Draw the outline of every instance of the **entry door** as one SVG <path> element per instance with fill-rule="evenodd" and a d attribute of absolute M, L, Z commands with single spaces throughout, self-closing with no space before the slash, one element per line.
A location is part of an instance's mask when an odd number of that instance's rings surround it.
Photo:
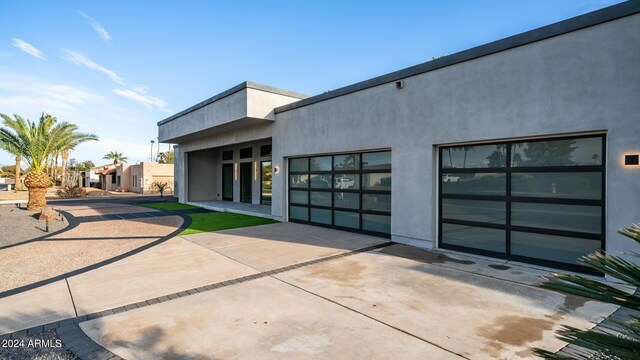
<path fill-rule="evenodd" d="M 252 162 L 246 162 L 244 163 L 240 163 L 240 202 L 252 203 Z"/>
<path fill-rule="evenodd" d="M 222 164 L 222 199 L 228 201 L 233 201 L 233 164 Z"/>
<path fill-rule="evenodd" d="M 261 204 L 266 205 L 271 205 L 272 193 L 272 161 L 261 161 Z"/>

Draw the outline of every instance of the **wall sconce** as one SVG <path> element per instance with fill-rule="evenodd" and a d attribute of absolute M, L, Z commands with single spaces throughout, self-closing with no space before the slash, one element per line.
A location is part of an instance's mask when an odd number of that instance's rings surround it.
<path fill-rule="evenodd" d="M 278 166 L 275 166 L 273 169 L 274 173 L 277 174 L 278 174 L 280 170 Z"/>
<path fill-rule="evenodd" d="M 238 163 L 234 163 L 234 181 L 237 181 L 238 179 Z"/>
<path fill-rule="evenodd" d="M 258 179 L 258 162 L 256 161 L 254 161 L 254 181 L 257 181 Z"/>
<path fill-rule="evenodd" d="M 625 155 L 625 160 L 624 162 L 625 166 L 640 165 L 640 155 L 638 154 L 633 154 L 629 155 Z"/>

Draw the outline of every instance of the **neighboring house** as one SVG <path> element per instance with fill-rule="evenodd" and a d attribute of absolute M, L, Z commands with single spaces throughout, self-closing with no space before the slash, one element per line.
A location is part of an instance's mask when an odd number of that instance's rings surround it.
<path fill-rule="evenodd" d="M 173 164 L 161 164 L 157 162 L 143 162 L 136 164 L 119 163 L 116 167 L 114 191 L 127 191 L 139 193 L 149 193 L 159 191 L 152 185 L 156 182 L 166 182 L 168 185 L 166 189 L 168 193 L 172 193 L 173 189 Z"/>
<path fill-rule="evenodd" d="M 119 164 L 113 163 L 108 164 L 92 168 L 92 169 L 82 172 L 83 180 L 83 187 L 95 187 L 103 190 L 112 191 L 116 190 L 116 166 Z"/>
<path fill-rule="evenodd" d="M 173 164 L 162 164 L 155 162 L 143 162 L 136 164 L 131 164 L 120 162 L 103 165 L 90 170 L 81 172 L 83 180 L 83 186 L 88 187 L 97 187 L 103 190 L 110 191 L 123 191 L 141 193 L 157 192 L 153 185 L 154 182 L 168 182 L 167 192 L 172 194 L 173 190 L 174 179 L 173 175 L 174 169 Z"/>
<path fill-rule="evenodd" d="M 329 227 L 387 237 L 393 241 L 428 248 L 441 248 L 580 271 L 586 270 L 575 262 L 581 256 L 602 248 L 612 252 L 640 249 L 615 231 L 639 220 L 640 166 L 625 165 L 625 156 L 640 154 L 640 2 L 630 1 L 312 97 L 248 82 L 239 85 L 159 122 L 159 141 L 177 144 L 175 156 L 175 180 L 180 202 L 229 201 L 268 205 L 274 219 Z"/>
<path fill-rule="evenodd" d="M 97 187 L 100 180 L 99 176 L 95 172 L 100 168 L 91 168 L 93 169 L 83 170 L 85 171 L 80 171 L 81 182 L 81 186 L 84 187 Z"/>

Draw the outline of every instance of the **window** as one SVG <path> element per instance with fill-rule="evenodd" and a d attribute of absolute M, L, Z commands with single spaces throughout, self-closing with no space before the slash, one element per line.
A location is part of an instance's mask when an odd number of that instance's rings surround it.
<path fill-rule="evenodd" d="M 390 233 L 391 215 L 391 151 L 383 151 L 317 156 L 289 159 L 289 216 L 291 221 L 295 221 L 333 227 L 353 231 L 388 237 Z"/>
<path fill-rule="evenodd" d="M 233 160 L 233 150 L 229 150 L 227 151 L 223 151 L 222 154 L 222 160 L 225 161 L 229 160 Z"/>
<path fill-rule="evenodd" d="M 253 156 L 253 152 L 251 147 L 247 148 L 240 149 L 240 157 L 241 159 L 252 158 Z"/>
<path fill-rule="evenodd" d="M 586 136 L 446 147 L 440 148 L 440 212 L 439 246 L 447 248 L 580 271 L 588 271 L 576 261 L 588 253 L 604 248 L 604 169 L 605 135 L 590 135 Z M 368 185 L 381 187 L 374 181 L 367 181 Z"/>
<path fill-rule="evenodd" d="M 260 156 L 263 157 L 267 157 L 272 155 L 272 146 L 271 144 L 269 145 L 262 145 L 260 148 Z"/>

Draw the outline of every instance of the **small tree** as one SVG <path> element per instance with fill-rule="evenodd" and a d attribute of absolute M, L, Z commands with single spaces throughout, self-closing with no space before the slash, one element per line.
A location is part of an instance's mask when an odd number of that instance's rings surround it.
<path fill-rule="evenodd" d="M 64 198 L 78 198 L 86 196 L 86 191 L 80 184 L 80 172 L 75 168 L 70 168 L 68 172 L 66 172 L 66 177 L 62 181 L 62 186 L 56 193 L 59 197 Z"/>
<path fill-rule="evenodd" d="M 159 163 L 164 164 L 173 164 L 174 162 L 174 153 L 170 151 L 166 151 L 168 152 L 159 152 L 157 158 Z"/>
<path fill-rule="evenodd" d="M 631 315 L 627 322 L 615 322 L 620 328 L 620 335 L 616 335 L 592 330 L 582 330 L 565 325 L 562 329 L 557 332 L 560 340 L 597 352 L 602 359 L 640 359 L 640 318 Z M 640 293 L 631 294 L 604 283 L 577 275 L 566 275 L 562 274 L 546 280 L 541 286 L 547 288 L 619 305 L 635 310 L 640 310 Z M 581 263 L 600 272 L 618 279 L 629 285 L 636 287 L 640 286 L 640 265 L 636 262 L 628 261 L 618 256 L 600 253 L 595 253 L 581 258 Z M 619 229 L 619 233 L 640 244 L 640 224 L 635 224 L 630 227 Z M 535 354 L 547 359 L 570 359 L 541 349 L 534 349 Z M 640 259 L 640 253 L 629 253 L 632 258 Z"/>
<path fill-rule="evenodd" d="M 163 194 L 166 189 L 168 185 L 168 182 L 156 181 L 152 183 L 152 187 L 155 189 L 160 193 L 161 197 L 162 198 L 163 198 Z"/>

